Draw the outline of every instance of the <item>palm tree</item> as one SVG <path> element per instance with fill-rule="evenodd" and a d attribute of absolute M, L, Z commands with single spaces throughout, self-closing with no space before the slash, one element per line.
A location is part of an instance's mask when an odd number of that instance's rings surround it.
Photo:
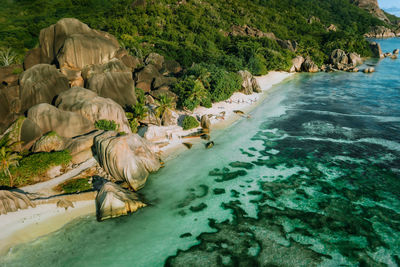
<path fill-rule="evenodd" d="M 22 157 L 7 146 L 2 146 L 0 149 L 0 171 L 2 171 L 5 175 L 9 177 L 10 188 L 11 186 L 12 188 L 14 184 L 14 180 L 12 175 L 9 169 L 13 166 L 18 166 L 19 162 L 19 161 Z"/>
<path fill-rule="evenodd" d="M 162 118 L 166 110 L 169 109 L 173 108 L 174 104 L 174 99 L 166 94 L 161 94 L 163 95 L 160 95 L 158 100 L 156 100 L 157 107 L 156 110 L 156 116 L 160 118 Z"/>
<path fill-rule="evenodd" d="M 193 89 L 191 93 L 188 98 L 190 102 L 196 102 L 200 103 L 202 102 L 209 97 L 209 93 L 205 88 L 202 82 L 198 79 L 195 82 Z"/>

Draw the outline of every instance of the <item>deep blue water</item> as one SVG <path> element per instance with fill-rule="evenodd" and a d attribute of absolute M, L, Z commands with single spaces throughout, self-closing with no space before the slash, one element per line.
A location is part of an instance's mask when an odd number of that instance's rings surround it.
<path fill-rule="evenodd" d="M 334 73 L 300 74 L 275 87 L 263 104 L 253 111 L 251 119 L 244 119 L 227 129 L 211 133 L 216 146 L 208 151 L 201 144 L 169 162 L 166 167 L 150 177 L 149 182 L 141 192 L 152 205 L 135 214 L 99 223 L 91 216 L 74 221 L 58 231 L 28 244 L 18 246 L 0 260 L 0 265 L 9 266 L 161 266 L 165 264 L 174 266 L 400 266 L 400 60 L 387 59 L 369 60 L 368 64 L 376 65 L 376 72 L 372 74 L 338 72 Z M 379 40 L 385 52 L 400 47 L 400 39 Z"/>

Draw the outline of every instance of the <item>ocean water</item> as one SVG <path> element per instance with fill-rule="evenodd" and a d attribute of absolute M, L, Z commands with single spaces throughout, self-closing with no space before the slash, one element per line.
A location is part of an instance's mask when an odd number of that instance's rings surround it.
<path fill-rule="evenodd" d="M 147 185 L 141 192 L 150 206 L 132 215 L 98 223 L 93 216 L 87 216 L 70 223 L 55 233 L 16 247 L 0 260 L 0 266 L 242 266 L 400 266 L 400 60 L 369 60 L 367 64 L 377 66 L 374 74 L 352 73 L 339 73 L 300 74 L 274 87 L 269 96 L 252 114 L 252 118 L 240 120 L 229 128 L 211 133 L 216 146 L 208 151 L 200 144 L 168 162 L 167 166 L 151 176 Z M 400 47 L 400 39 L 379 40 L 385 52 Z"/>

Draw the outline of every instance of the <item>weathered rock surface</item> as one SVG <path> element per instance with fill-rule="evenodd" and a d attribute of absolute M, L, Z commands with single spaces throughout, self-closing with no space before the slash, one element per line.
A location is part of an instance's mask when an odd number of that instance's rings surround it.
<path fill-rule="evenodd" d="M 167 95 L 168 97 L 173 98 L 174 101 L 176 101 L 178 100 L 178 96 L 174 93 L 171 91 L 165 89 L 159 88 L 161 89 L 153 90 L 150 93 L 150 94 L 153 98 L 158 99 L 163 95 Z"/>
<path fill-rule="evenodd" d="M 399 51 L 399 49 L 395 49 L 393 52 L 393 54 L 399 54 L 400 49 Z"/>
<path fill-rule="evenodd" d="M 177 125 L 179 116 L 175 111 L 169 108 L 167 108 L 163 114 L 161 120 L 163 126 L 168 126 Z"/>
<path fill-rule="evenodd" d="M 330 62 L 334 65 L 341 64 L 348 64 L 349 62 L 349 60 L 347 56 L 346 52 L 340 49 L 335 49 L 331 54 L 330 58 Z"/>
<path fill-rule="evenodd" d="M 145 62 L 145 64 L 148 65 L 150 64 L 154 66 L 159 71 L 161 71 L 163 67 L 164 62 L 164 58 L 163 56 L 156 53 L 151 53 L 146 57 Z"/>
<path fill-rule="evenodd" d="M 330 24 L 328 28 L 327 26 L 327 31 L 332 31 L 336 32 L 337 31 L 337 27 L 333 24 Z"/>
<path fill-rule="evenodd" d="M 107 33 L 91 29 L 85 24 L 76 19 L 70 18 L 65 18 L 60 20 L 55 24 L 41 30 L 39 39 L 41 52 L 41 62 L 50 64 L 53 63 L 58 62 L 60 69 L 66 68 L 75 69 L 82 69 L 84 66 L 92 64 L 102 64 L 112 59 L 119 48 L 118 41 L 111 35 Z"/>
<path fill-rule="evenodd" d="M 351 1 L 359 7 L 366 10 L 373 15 L 381 20 L 385 21 L 386 22 L 390 22 L 389 20 L 384 13 L 380 8 L 377 0 L 353 0 Z"/>
<path fill-rule="evenodd" d="M 28 51 L 25 56 L 23 64 L 24 70 L 26 70 L 32 67 L 33 66 L 41 63 L 41 55 L 40 48 L 35 48 Z"/>
<path fill-rule="evenodd" d="M 374 57 L 378 58 L 382 58 L 384 57 L 382 51 L 380 44 L 375 42 L 371 42 L 373 43 L 370 43 L 370 46 Z"/>
<path fill-rule="evenodd" d="M 119 126 L 118 131 L 122 131 L 128 133 L 132 133 L 124 111 L 121 106 L 116 103 L 112 99 L 100 97 L 92 91 L 79 87 L 74 87 L 60 94 L 55 101 L 55 105 L 60 109 L 77 113 L 89 120 L 94 125 L 95 122 L 99 120 L 114 120 Z"/>
<path fill-rule="evenodd" d="M 60 136 L 69 138 L 81 135 L 90 132 L 94 129 L 94 125 L 91 121 L 79 114 L 74 112 L 66 111 L 57 108 L 53 106 L 46 103 L 42 103 L 31 108 L 28 112 L 28 118 L 37 124 L 43 132 L 49 132 L 54 131 Z"/>
<path fill-rule="evenodd" d="M 301 67 L 303 63 L 306 60 L 301 56 L 296 56 L 293 60 L 292 58 L 292 63 L 293 65 L 291 69 L 290 68 L 290 72 L 299 72 L 301 71 Z"/>
<path fill-rule="evenodd" d="M 203 129 L 205 129 L 209 130 L 211 127 L 211 122 L 208 116 L 209 115 L 204 115 L 201 117 L 200 124 Z"/>
<path fill-rule="evenodd" d="M 87 88 L 95 92 L 101 97 L 110 98 L 122 106 L 137 104 L 134 82 L 132 78 L 132 74 L 129 68 L 125 66 L 123 62 L 119 60 L 113 60 L 103 65 L 94 65 L 87 67 L 83 70 L 83 76 L 85 79 L 87 84 Z"/>
<path fill-rule="evenodd" d="M 25 112 L 30 108 L 38 104 L 43 103 L 51 103 L 57 95 L 64 91 L 69 89 L 68 81 L 66 77 L 57 70 L 54 66 L 46 64 L 39 64 L 30 68 L 26 71 L 22 73 L 19 79 L 20 89 L 21 108 L 21 112 Z"/>
<path fill-rule="evenodd" d="M 161 75 L 158 70 L 153 64 L 148 64 L 150 65 L 146 65 L 143 69 L 136 73 L 135 74 L 136 87 L 137 87 L 141 89 L 146 92 L 150 92 L 152 84 L 154 79 L 161 76 Z"/>
<path fill-rule="evenodd" d="M 298 45 L 296 41 L 288 40 L 282 40 L 278 39 L 276 40 L 277 42 L 282 48 L 287 49 L 293 52 L 296 52 L 298 47 Z"/>
<path fill-rule="evenodd" d="M 119 136 L 114 132 L 109 131 L 95 137 L 95 148 L 100 164 L 107 173 L 117 180 L 126 182 L 136 191 L 143 187 L 147 179 L 149 172 L 157 171 L 161 166 L 158 156 L 152 151 L 151 146 L 147 141 L 136 134 L 130 134 Z"/>
<path fill-rule="evenodd" d="M 170 74 L 177 74 L 181 72 L 182 70 L 182 68 L 178 62 L 174 60 L 166 60 L 164 61 L 163 70 L 163 74 L 167 75 Z"/>
<path fill-rule="evenodd" d="M 319 69 L 317 65 L 312 61 L 310 57 L 307 57 L 303 63 L 302 66 L 302 70 L 306 72 L 314 73 L 319 71 Z"/>
<path fill-rule="evenodd" d="M 22 65 L 16 64 L 12 64 L 14 65 L 5 66 L 1 66 L 0 69 L 0 85 L 3 86 L 8 86 L 17 85 L 18 83 L 19 72 L 23 70 Z"/>
<path fill-rule="evenodd" d="M 371 73 L 375 72 L 375 68 L 373 67 L 369 67 L 365 69 L 362 71 L 365 73 Z"/>
<path fill-rule="evenodd" d="M 241 76 L 241 77 L 243 81 L 241 86 L 241 90 L 244 94 L 248 94 L 248 95 L 253 93 L 256 92 L 258 93 L 261 92 L 261 89 L 257 81 L 248 70 L 242 70 L 237 73 Z"/>
<path fill-rule="evenodd" d="M 348 54 L 349 64 L 351 64 L 353 66 L 357 66 L 362 64 L 363 62 L 363 61 L 360 55 L 356 53 L 353 52 Z"/>
<path fill-rule="evenodd" d="M 137 194 L 125 189 L 114 183 L 110 182 L 105 182 L 101 188 L 96 197 L 97 215 L 98 220 L 101 221 L 106 219 L 113 218 L 129 214 L 134 212 L 141 208 L 145 207 L 147 205 L 142 202 Z"/>
<path fill-rule="evenodd" d="M 178 80 L 174 77 L 170 77 L 160 76 L 154 79 L 152 88 L 157 89 L 163 86 L 170 86 L 176 83 L 177 81 Z"/>
<path fill-rule="evenodd" d="M 390 29 L 385 27 L 386 26 L 375 26 L 372 30 L 364 35 L 365 37 L 370 38 L 387 38 L 396 37 L 396 33 Z"/>
<path fill-rule="evenodd" d="M 116 53 L 115 57 L 120 60 L 129 68 L 131 72 L 138 68 L 139 66 L 143 64 L 143 62 L 138 58 L 131 55 L 124 49 L 120 48 Z"/>
<path fill-rule="evenodd" d="M 229 35 L 236 36 L 240 36 L 261 37 L 265 37 L 270 39 L 275 40 L 277 39 L 274 33 L 270 32 L 265 33 L 258 29 L 250 27 L 246 25 L 243 26 L 235 25 L 231 27 L 231 31 L 229 34 Z"/>
<path fill-rule="evenodd" d="M 64 149 L 67 139 L 60 136 L 56 133 L 55 132 L 51 132 L 44 135 L 38 140 L 36 142 L 32 148 L 33 153 L 34 152 L 44 152 L 59 151 Z"/>
<path fill-rule="evenodd" d="M 30 200 L 25 194 L 14 191 L 2 190 L 0 190 L 0 215 L 5 214 L 9 212 L 14 212 L 19 210 L 20 209 L 26 209 L 30 207 L 35 207 L 35 204 L 30 201 Z"/>
<path fill-rule="evenodd" d="M 65 199 L 61 199 L 57 202 L 56 206 L 60 208 L 64 208 L 66 210 L 69 208 L 74 208 L 74 206 L 73 202 L 70 201 Z"/>

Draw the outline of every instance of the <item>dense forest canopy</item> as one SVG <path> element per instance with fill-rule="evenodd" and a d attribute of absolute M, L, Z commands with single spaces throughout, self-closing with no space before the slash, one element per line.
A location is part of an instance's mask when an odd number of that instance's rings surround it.
<path fill-rule="evenodd" d="M 122 45 L 137 56 L 143 56 L 155 50 L 168 58 L 176 59 L 185 67 L 189 67 L 194 63 L 204 62 L 232 71 L 248 69 L 254 74 L 263 74 L 272 69 L 288 70 L 290 62 L 295 53 L 280 47 L 275 40 L 245 36 L 232 36 L 228 34 L 233 25 L 247 25 L 265 32 L 273 32 L 277 38 L 296 41 L 299 45 L 295 54 L 310 55 L 316 63 L 321 64 L 326 60 L 333 49 L 339 48 L 366 56 L 371 54 L 367 43 L 362 36 L 373 25 L 383 25 L 383 22 L 345 0 L 254 0 L 250 1 L 236 0 L 184 0 L 180 1 L 168 0 L 147 1 L 146 5 L 132 6 L 132 0 L 0 0 L 1 5 L 0 16 L 0 47 L 10 47 L 20 55 L 20 61 L 27 50 L 38 46 L 39 31 L 65 17 L 74 17 L 86 23 L 91 27 L 112 33 L 118 38 Z M 333 23 L 338 31 L 328 31 L 327 27 Z"/>

